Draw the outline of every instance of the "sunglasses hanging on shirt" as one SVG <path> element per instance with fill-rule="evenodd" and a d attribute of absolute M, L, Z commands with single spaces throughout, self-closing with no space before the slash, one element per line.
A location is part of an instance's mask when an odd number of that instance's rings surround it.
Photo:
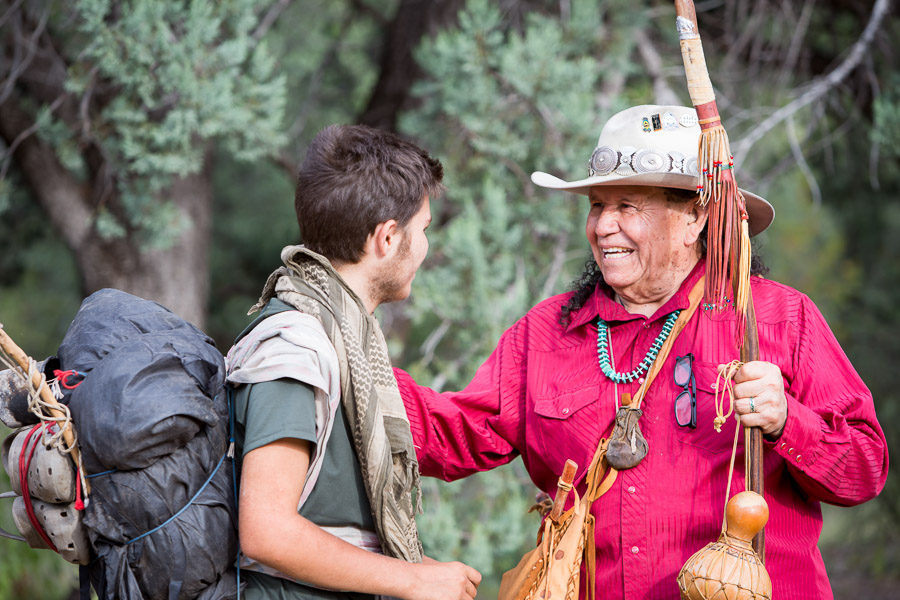
<path fill-rule="evenodd" d="M 674 372 L 674 380 L 676 385 L 684 389 L 675 397 L 674 408 L 676 421 L 679 426 L 695 429 L 697 425 L 696 398 L 696 381 L 692 369 L 693 354 L 677 357 Z"/>

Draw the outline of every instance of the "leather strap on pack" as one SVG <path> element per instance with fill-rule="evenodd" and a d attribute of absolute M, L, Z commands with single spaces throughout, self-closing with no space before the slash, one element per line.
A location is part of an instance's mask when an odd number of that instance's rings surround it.
<path fill-rule="evenodd" d="M 585 495 L 591 505 L 610 489 L 616 480 L 618 473 L 616 469 L 609 467 L 605 457 L 609 439 L 602 438 L 590 465 L 586 479 L 587 487 Z M 587 595 L 589 600 L 595 600 L 595 575 L 596 549 L 594 537 L 594 516 L 588 511 L 585 521 L 584 532 L 585 565 L 587 577 Z"/>
<path fill-rule="evenodd" d="M 589 600 L 595 600 L 596 590 L 595 572 L 596 558 L 596 543 L 594 533 L 594 529 L 595 521 L 593 516 L 589 513 L 586 517 L 584 531 L 584 542 L 588 591 L 587 595 Z M 613 481 L 616 478 L 612 476 Z"/>
<path fill-rule="evenodd" d="M 585 493 L 585 497 L 589 498 L 591 503 L 595 501 L 610 489 L 617 477 L 618 471 L 610 467 L 605 459 L 605 456 L 609 440 L 606 438 L 602 438 L 589 467 L 586 479 L 587 487 Z"/>

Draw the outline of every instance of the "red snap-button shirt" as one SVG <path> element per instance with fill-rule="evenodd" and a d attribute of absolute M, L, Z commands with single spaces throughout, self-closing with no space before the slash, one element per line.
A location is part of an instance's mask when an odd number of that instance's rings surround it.
<path fill-rule="evenodd" d="M 557 322 L 569 295 L 564 293 L 539 304 L 503 334 L 496 349 L 462 392 L 438 393 L 416 384 L 404 371 L 395 371 L 410 419 L 422 473 L 450 481 L 509 462 L 520 454 L 536 487 L 552 495 L 566 459 L 577 461 L 579 491 L 583 491 L 584 472 L 601 437 L 610 435 L 619 393 L 636 393 L 639 383 L 615 385 L 598 370 L 596 317 L 610 323 L 612 352 L 618 372 L 628 372 L 642 360 L 670 312 L 688 307 L 688 292 L 704 270 L 702 260 L 679 290 L 652 318 L 628 314 L 602 285 L 565 328 Z M 773 597 L 796 600 L 833 598 L 817 543 L 822 525 L 820 501 L 843 505 L 859 504 L 876 496 L 886 481 L 888 459 L 884 436 L 875 415 L 871 394 L 851 365 L 810 298 L 776 282 L 753 277 L 752 288 L 759 330 L 761 359 L 776 364 L 783 372 L 789 415 L 778 443 L 766 442 L 764 465 L 766 498 L 771 514 L 766 530 L 766 565 L 773 582 Z M 614 486 L 591 508 L 596 520 L 596 581 L 598 594 L 607 599 L 679 599 L 676 575 L 689 556 L 717 538 L 721 526 L 728 468 L 736 421 L 730 418 L 719 434 L 713 428 L 716 366 L 736 358 L 733 315 L 698 310 L 682 332 L 644 401 L 640 426 L 649 445 L 649 455 L 635 468 L 620 472 Z M 672 381 L 675 358 L 692 352 L 698 393 L 696 430 L 677 426 L 672 403 L 680 390 Z M 736 467 L 731 494 L 744 489 L 742 468 Z M 743 444 L 739 444 L 736 465 L 742 465 Z M 804 458 L 798 462 L 790 449 Z"/>

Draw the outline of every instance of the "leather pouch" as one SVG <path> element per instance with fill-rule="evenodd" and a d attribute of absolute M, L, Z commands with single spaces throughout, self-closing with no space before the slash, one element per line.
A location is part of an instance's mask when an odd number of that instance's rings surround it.
<path fill-rule="evenodd" d="M 618 470 L 628 469 L 637 465 L 648 454 L 648 445 L 640 429 L 638 420 L 642 413 L 641 409 L 628 406 L 620 406 L 617 412 L 614 428 L 611 435 L 607 452 L 606 459 L 611 467 Z"/>

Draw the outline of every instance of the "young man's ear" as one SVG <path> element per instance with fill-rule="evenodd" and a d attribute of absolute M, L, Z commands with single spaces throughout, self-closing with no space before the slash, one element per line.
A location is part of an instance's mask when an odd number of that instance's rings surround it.
<path fill-rule="evenodd" d="M 372 254 L 376 258 L 382 258 L 389 257 L 399 249 L 402 236 L 402 231 L 397 221 L 393 219 L 378 224 L 368 240 Z"/>

